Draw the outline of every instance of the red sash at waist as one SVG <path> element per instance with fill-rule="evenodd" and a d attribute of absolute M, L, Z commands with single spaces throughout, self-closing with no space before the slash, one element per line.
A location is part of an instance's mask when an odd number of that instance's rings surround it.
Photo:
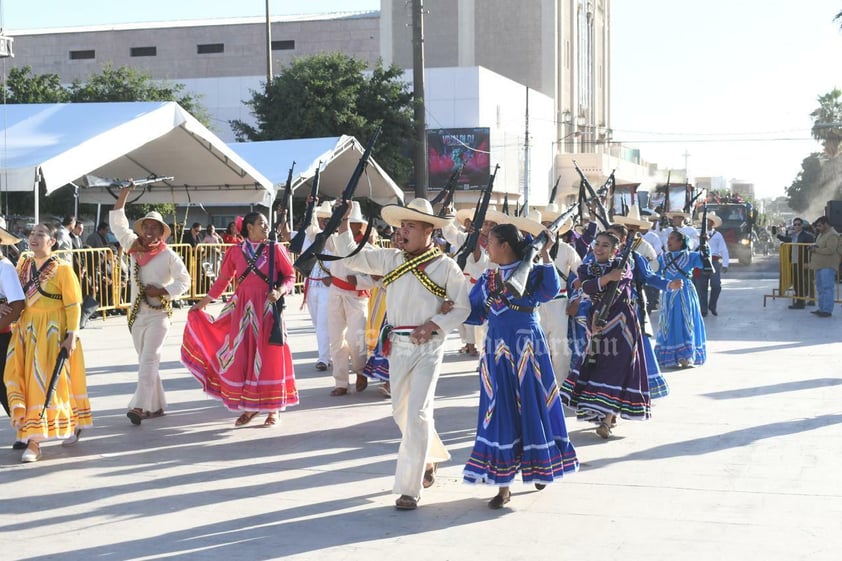
<path fill-rule="evenodd" d="M 339 277 L 333 277 L 332 286 L 334 286 L 345 291 L 356 292 L 358 297 L 369 297 L 370 295 L 369 291 L 365 290 L 358 290 L 356 286 L 344 280 Z"/>

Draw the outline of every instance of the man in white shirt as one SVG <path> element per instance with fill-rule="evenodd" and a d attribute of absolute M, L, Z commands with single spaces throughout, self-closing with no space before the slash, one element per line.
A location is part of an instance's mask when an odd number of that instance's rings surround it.
<path fill-rule="evenodd" d="M 314 368 L 319 371 L 326 371 L 331 362 L 330 349 L 330 341 L 328 329 L 329 321 L 329 290 L 332 280 L 329 268 L 321 260 L 317 260 L 316 264 L 305 281 L 304 300 L 302 304 L 306 303 L 316 333 L 318 358 Z M 326 201 L 314 210 L 312 223 L 305 228 L 305 239 L 302 245 L 302 252 L 307 250 L 315 240 L 316 235 L 322 231 L 332 213 L 332 207 L 330 202 Z M 329 239 L 325 251 L 327 252 L 334 246 Z"/>
<path fill-rule="evenodd" d="M 6 360 L 7 351 L 11 336 L 11 324 L 17 321 L 25 306 L 25 296 L 17 273 L 14 266 L 10 260 L 0 254 L 0 404 L 8 415 L 9 409 L 5 383 L 2 378 Z M 0 227 L 0 244 L 5 246 L 17 244 L 21 241 L 11 234 L 4 228 Z M 26 443 L 19 444 L 15 443 L 14 449 L 22 449 L 26 448 Z"/>
<path fill-rule="evenodd" d="M 132 183 L 129 187 L 122 189 L 109 216 L 110 228 L 130 257 L 131 298 L 132 302 L 128 318 L 129 328 L 139 360 L 138 385 L 129 405 L 127 416 L 134 425 L 140 425 L 142 419 L 163 416 L 166 402 L 159 371 L 160 356 L 164 341 L 171 325 L 172 300 L 188 290 L 191 280 L 188 270 L 179 256 L 167 246 L 165 241 L 171 234 L 170 228 L 163 220 L 160 214 L 153 211 L 134 223 L 132 231 L 124 210 L 126 200 L 134 187 Z"/>
<path fill-rule="evenodd" d="M 382 219 L 392 227 L 399 228 L 404 250 L 371 248 L 346 259 L 348 266 L 360 272 L 383 276 L 382 282 L 386 289 L 386 314 L 392 327 L 389 339 L 391 350 L 389 357 L 391 393 L 393 416 L 402 433 L 397 462 L 394 492 L 400 495 L 395 504 L 400 511 L 416 509 L 423 488 L 433 484 L 437 462 L 449 460 L 450 455 L 435 430 L 434 419 L 434 396 L 442 362 L 446 335 L 466 319 L 470 310 L 464 276 L 455 261 L 441 253 L 432 242 L 433 229 L 445 226 L 448 219 L 436 217 L 428 200 L 414 199 L 405 206 L 387 205 L 381 211 Z M 356 247 L 345 215 L 336 240 L 337 254 L 348 255 Z M 447 314 L 442 311 L 444 301 L 452 301 L 453 305 Z"/>
<path fill-rule="evenodd" d="M 685 221 L 689 221 L 691 217 L 688 213 L 675 211 L 677 212 L 668 212 L 664 214 L 671 220 L 671 228 L 666 228 L 661 231 L 662 243 L 662 249 L 666 249 L 668 234 L 674 229 L 680 231 L 687 237 L 689 250 L 694 251 L 698 246 L 698 231 L 689 224 L 685 225 Z"/>
<path fill-rule="evenodd" d="M 695 273 L 693 281 L 699 297 L 701 313 L 703 317 L 707 316 L 708 311 L 715 316 L 718 316 L 717 306 L 719 297 L 721 293 L 721 274 L 729 268 L 729 255 L 726 243 L 721 233 L 716 229 L 722 224 L 722 220 L 713 212 L 708 212 L 707 217 L 707 234 L 709 238 L 708 245 L 714 271 L 710 275 L 700 271 Z"/>

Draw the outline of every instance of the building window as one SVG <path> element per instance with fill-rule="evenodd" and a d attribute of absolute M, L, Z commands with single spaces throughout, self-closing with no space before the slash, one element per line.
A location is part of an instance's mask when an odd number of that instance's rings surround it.
<path fill-rule="evenodd" d="M 69 54 L 70 60 L 74 60 L 93 59 L 95 58 L 95 50 L 78 50 L 74 51 L 70 51 Z"/>
<path fill-rule="evenodd" d="M 279 40 L 277 41 L 272 41 L 271 48 L 273 51 L 278 50 L 295 50 L 295 40 Z"/>
<path fill-rule="evenodd" d="M 224 53 L 224 43 L 214 43 L 212 44 L 201 44 L 197 46 L 197 54 Z"/>
<path fill-rule="evenodd" d="M 157 49 L 154 45 L 149 47 L 134 47 L 130 49 L 130 57 L 138 57 L 157 56 Z"/>

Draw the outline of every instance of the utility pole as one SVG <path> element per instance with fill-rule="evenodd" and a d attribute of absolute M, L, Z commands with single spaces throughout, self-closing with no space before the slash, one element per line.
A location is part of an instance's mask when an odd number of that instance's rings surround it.
<path fill-rule="evenodd" d="M 270 5 L 270 0 L 265 0 L 266 22 L 266 88 L 268 89 L 271 84 L 273 75 L 272 62 L 272 41 L 271 34 Z"/>
<path fill-rule="evenodd" d="M 423 0 L 412 0 L 413 54 L 413 80 L 415 143 L 414 162 L 415 197 L 427 198 L 428 179 L 427 160 L 427 149 L 425 115 L 424 86 L 424 50 L 423 19 L 424 13 Z"/>
<path fill-rule="evenodd" d="M 685 151 L 683 155 L 684 159 L 684 166 L 685 182 L 689 182 L 688 167 L 688 158 L 691 156 L 685 148 Z"/>

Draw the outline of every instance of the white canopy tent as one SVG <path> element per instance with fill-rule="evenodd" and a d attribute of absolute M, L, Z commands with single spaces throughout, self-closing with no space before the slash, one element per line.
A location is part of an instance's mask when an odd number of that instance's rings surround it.
<path fill-rule="evenodd" d="M 337 197 L 343 192 L 365 148 L 361 143 L 351 136 L 332 137 L 237 143 L 230 143 L 230 147 L 272 181 L 278 191 L 284 188 L 292 162 L 296 162 L 292 179 L 293 195 L 303 197 L 308 196 L 317 167 L 321 164 L 319 191 L 322 196 Z M 374 159 L 370 158 L 366 170 L 359 182 L 355 197 L 368 198 L 381 205 L 394 203 L 398 200 L 403 201 L 403 192 Z"/>
<path fill-rule="evenodd" d="M 48 195 L 61 187 L 72 183 L 80 185 L 81 202 L 111 204 L 115 199 L 105 187 L 86 187 L 85 176 L 126 179 L 153 176 L 173 176 L 173 180 L 147 186 L 138 202 L 215 205 L 256 203 L 269 206 L 274 197 L 274 188 L 271 182 L 175 102 L 116 102 L 112 103 L 26 104 L 3 106 L 3 138 L 0 150 L 0 191 L 31 191 L 42 186 Z M 37 196 L 34 217 L 38 220 Z"/>

